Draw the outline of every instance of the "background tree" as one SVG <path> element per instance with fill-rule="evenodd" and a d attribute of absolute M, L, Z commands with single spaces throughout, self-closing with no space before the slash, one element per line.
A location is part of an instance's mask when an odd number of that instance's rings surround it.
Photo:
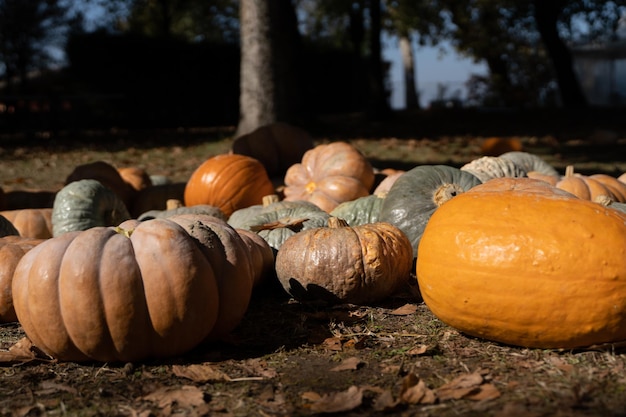
<path fill-rule="evenodd" d="M 28 72 L 37 69 L 44 69 L 57 61 L 53 54 L 54 48 L 62 46 L 70 18 L 68 14 L 68 6 L 60 0 L 0 0 L 0 77 L 7 81 L 9 91 L 13 89 L 14 80 L 18 81 L 18 89 L 23 90 L 26 85 Z"/>
<path fill-rule="evenodd" d="M 390 33 L 395 34 L 398 38 L 403 70 L 403 81 L 405 85 L 405 107 L 410 108 L 419 108 L 419 91 L 415 75 L 415 58 L 412 45 L 415 39 L 419 45 L 432 45 L 438 42 L 444 26 L 444 20 L 441 11 L 441 6 L 438 1 L 414 0 L 394 0 L 386 2 L 386 15 L 384 29 Z"/>

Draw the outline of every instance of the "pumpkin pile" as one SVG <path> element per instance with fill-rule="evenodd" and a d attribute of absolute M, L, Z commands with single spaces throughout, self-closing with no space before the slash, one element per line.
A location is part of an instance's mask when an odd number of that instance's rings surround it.
<path fill-rule="evenodd" d="M 70 361 L 133 361 L 174 356 L 228 335 L 242 322 L 255 289 L 272 279 L 285 294 L 299 301 L 368 305 L 386 301 L 416 280 L 424 302 L 440 320 L 470 335 L 513 345 L 544 348 L 572 348 L 626 340 L 626 182 L 603 174 L 581 175 L 568 168 L 563 176 L 540 158 L 511 145 L 493 150 L 459 168 L 445 165 L 421 165 L 408 170 L 376 169 L 354 145 L 340 141 L 314 145 L 308 133 L 287 125 L 275 123 L 236 139 L 229 153 L 208 157 L 184 183 L 174 183 L 136 167 L 117 168 L 101 160 L 76 167 L 59 190 L 38 192 L 42 195 L 27 205 L 23 194 L 0 193 L 0 322 L 18 320 L 35 346 L 56 359 Z"/>

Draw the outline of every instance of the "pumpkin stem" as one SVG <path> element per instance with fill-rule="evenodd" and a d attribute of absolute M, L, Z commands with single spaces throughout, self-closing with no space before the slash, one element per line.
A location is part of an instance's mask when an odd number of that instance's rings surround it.
<path fill-rule="evenodd" d="M 132 235 L 133 231 L 134 230 L 130 230 L 124 229 L 118 226 L 117 225 L 114 229 L 116 233 L 120 234 L 128 238 Z"/>
<path fill-rule="evenodd" d="M 280 201 L 280 199 L 278 195 L 276 194 L 271 194 L 264 196 L 262 199 L 262 203 L 263 207 L 267 207 L 272 204 Z"/>
<path fill-rule="evenodd" d="M 572 165 L 567 165 L 565 171 L 565 177 L 570 177 L 574 176 L 575 171 L 574 170 L 574 166 Z"/>
<path fill-rule="evenodd" d="M 183 203 L 180 200 L 176 199 L 168 199 L 166 202 L 166 210 L 172 210 L 178 208 L 183 207 Z"/>
<path fill-rule="evenodd" d="M 331 228 L 349 227 L 349 225 L 346 220 L 336 217 L 329 217 L 328 222 L 328 227 Z"/>
<path fill-rule="evenodd" d="M 609 196 L 605 195 L 597 195 L 593 200 L 593 201 L 606 207 L 610 206 L 614 201 Z"/>
<path fill-rule="evenodd" d="M 447 201 L 460 194 L 464 192 L 464 189 L 460 185 L 456 184 L 451 184 L 447 183 L 440 186 L 435 192 L 433 196 L 433 200 L 436 205 L 440 206 Z"/>

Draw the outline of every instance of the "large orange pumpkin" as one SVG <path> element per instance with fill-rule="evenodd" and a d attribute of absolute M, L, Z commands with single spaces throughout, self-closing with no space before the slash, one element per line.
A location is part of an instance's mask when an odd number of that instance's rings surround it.
<path fill-rule="evenodd" d="M 428 222 L 419 245 L 416 271 L 420 290 L 426 305 L 444 322 L 470 335 L 509 344 L 537 348 L 573 348 L 608 342 L 626 340 L 626 215 L 559 190 L 542 181 L 525 178 L 500 178 L 475 187 L 440 206 Z"/>
<path fill-rule="evenodd" d="M 204 162 L 193 172 L 186 185 L 184 192 L 184 206 L 190 206 L 202 204 L 211 205 L 220 209 L 228 217 L 236 210 L 261 203 L 264 196 L 275 193 L 274 187 L 263 165 L 256 159 L 248 156 L 236 154 L 222 154 L 209 158 Z"/>
<path fill-rule="evenodd" d="M 223 259 L 209 257 L 201 244 L 179 225 L 167 219 L 156 219 L 140 223 L 129 221 L 134 230 L 126 230 L 110 227 L 96 227 L 83 231 L 70 232 L 46 240 L 27 252 L 18 263 L 13 276 L 12 289 L 15 312 L 27 336 L 36 346 L 57 359 L 73 361 L 132 361 L 173 356 L 183 353 L 195 347 L 210 334 L 218 318 L 219 296 L 214 261 L 224 263 Z"/>
<path fill-rule="evenodd" d="M 342 202 L 353 200 L 370 194 L 370 191 L 375 179 L 374 169 L 369 162 L 359 150 L 347 142 L 333 142 L 326 144 L 320 144 L 305 153 L 301 162 L 293 165 L 288 169 L 284 180 L 285 184 L 284 193 L 286 201 L 302 200 L 312 202 L 328 213 Z"/>

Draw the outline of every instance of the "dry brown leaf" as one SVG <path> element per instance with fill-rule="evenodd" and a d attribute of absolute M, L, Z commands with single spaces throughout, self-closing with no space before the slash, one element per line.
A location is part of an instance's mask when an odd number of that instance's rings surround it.
<path fill-rule="evenodd" d="M 50 362 L 55 360 L 46 355 L 33 345 L 28 337 L 24 337 L 19 340 L 6 351 L 0 351 L 0 365 L 3 364 L 26 363 L 35 360 L 40 360 Z"/>
<path fill-rule="evenodd" d="M 180 388 L 162 388 L 155 391 L 142 397 L 143 400 L 155 403 L 162 409 L 171 409 L 171 407 L 175 405 L 181 408 L 199 407 L 205 404 L 204 394 L 198 387 L 192 386 L 183 386 Z"/>
<path fill-rule="evenodd" d="M 189 379 L 196 382 L 223 381 L 230 381 L 231 379 L 228 375 L 208 364 L 193 364 L 188 366 L 174 365 L 172 368 L 172 372 L 177 376 Z"/>
<path fill-rule="evenodd" d="M 299 232 L 302 228 L 305 221 L 310 220 L 307 218 L 298 218 L 294 219 L 287 217 L 275 221 L 260 225 L 254 225 L 250 227 L 250 230 L 257 232 L 264 230 L 271 230 L 281 228 L 287 228 L 295 232 Z"/>
<path fill-rule="evenodd" d="M 389 411 L 394 409 L 400 404 L 399 400 L 394 398 L 390 390 L 384 390 L 373 400 L 372 407 L 377 411 Z"/>
<path fill-rule="evenodd" d="M 428 352 L 430 346 L 423 344 L 422 345 L 416 346 L 412 348 L 407 351 L 407 355 L 414 356 L 422 355 Z"/>
<path fill-rule="evenodd" d="M 363 390 L 356 386 L 351 386 L 345 391 L 337 392 L 324 395 L 318 400 L 312 403 L 310 406 L 311 411 L 319 413 L 335 413 L 353 410 L 361 405 L 363 400 Z"/>
<path fill-rule="evenodd" d="M 391 313 L 388 314 L 401 316 L 410 315 L 416 312 L 417 310 L 417 305 L 413 304 L 406 304 L 402 306 L 390 312 Z"/>
<path fill-rule="evenodd" d="M 49 381 L 44 381 L 40 384 L 41 390 L 37 391 L 37 395 L 45 395 L 57 393 L 62 391 L 67 392 L 73 395 L 77 395 L 78 391 L 74 388 L 64 384 L 60 384 Z"/>
<path fill-rule="evenodd" d="M 338 337 L 329 337 L 331 338 L 326 338 L 322 344 L 324 348 L 334 351 L 340 351 L 342 350 L 342 346 L 341 339 Z"/>
<path fill-rule="evenodd" d="M 481 384 L 484 382 L 484 377 L 480 373 L 476 372 L 474 373 L 462 375 L 443 385 L 435 390 L 436 394 L 440 401 L 445 401 L 451 399 L 460 399 L 472 394 L 477 393 Z"/>
<path fill-rule="evenodd" d="M 433 404 L 436 402 L 437 398 L 433 390 L 429 389 L 426 385 L 424 381 L 411 372 L 403 379 L 402 390 L 400 396 L 401 401 L 408 404 Z"/>
<path fill-rule="evenodd" d="M 501 392 L 491 383 L 485 383 L 487 384 L 482 384 L 479 388 L 478 392 L 468 395 L 464 398 L 471 400 L 479 401 L 483 401 L 495 399 L 501 396 Z"/>
<path fill-rule="evenodd" d="M 329 370 L 335 372 L 349 370 L 356 370 L 365 363 L 365 362 L 360 359 L 356 357 L 351 357 L 343 360 L 339 365 L 332 368 Z"/>

